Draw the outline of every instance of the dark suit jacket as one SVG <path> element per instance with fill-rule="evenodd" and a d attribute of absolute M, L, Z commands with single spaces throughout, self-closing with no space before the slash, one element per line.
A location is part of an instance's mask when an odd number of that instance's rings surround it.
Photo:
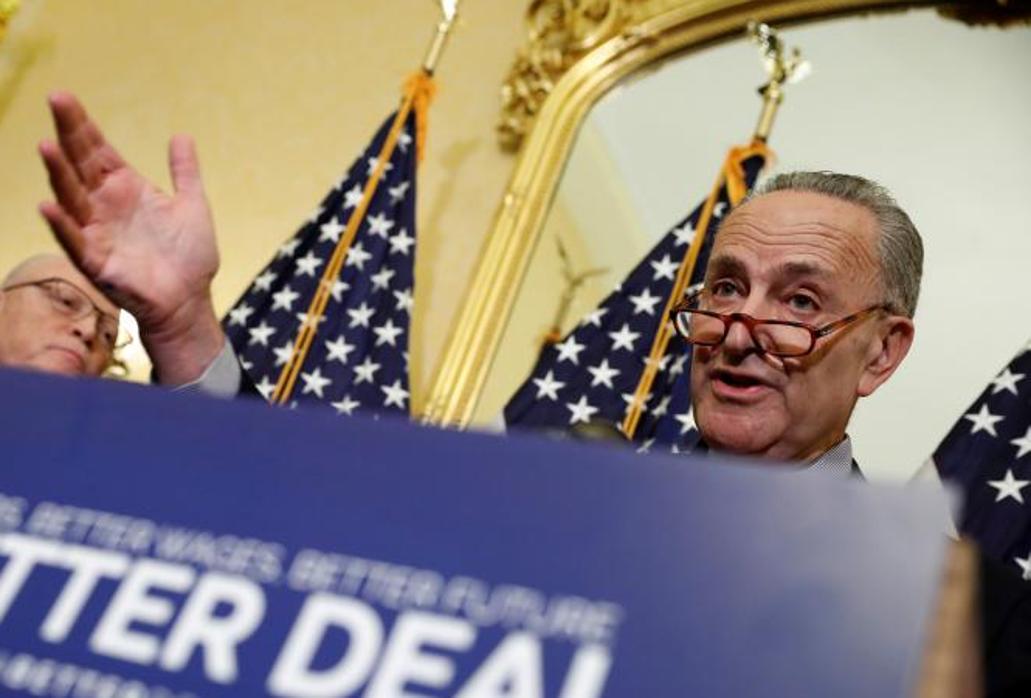
<path fill-rule="evenodd" d="M 993 698 L 1002 696 L 1025 697 L 1031 696 L 1031 583 L 1024 581 L 1013 567 L 980 555 L 980 580 L 981 624 L 986 696 Z"/>

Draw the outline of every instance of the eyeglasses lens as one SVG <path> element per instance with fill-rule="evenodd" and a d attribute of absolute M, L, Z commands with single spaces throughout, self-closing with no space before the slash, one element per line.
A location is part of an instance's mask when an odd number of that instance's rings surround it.
<path fill-rule="evenodd" d="M 129 339 L 127 335 L 125 341 L 120 341 L 118 319 L 100 311 L 84 293 L 71 284 L 56 279 L 45 282 L 42 286 L 49 296 L 56 309 L 71 319 L 78 320 L 92 313 L 97 314 L 97 333 L 100 339 L 110 350 L 128 344 Z"/>

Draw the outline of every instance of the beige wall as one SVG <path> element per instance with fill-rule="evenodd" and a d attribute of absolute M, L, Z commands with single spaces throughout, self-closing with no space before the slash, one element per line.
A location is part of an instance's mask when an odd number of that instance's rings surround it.
<path fill-rule="evenodd" d="M 0 270 L 53 245 L 35 207 L 48 193 L 35 145 L 51 132 L 44 97 L 53 88 L 66 88 L 78 93 L 125 157 L 158 182 L 168 183 L 164 149 L 171 132 L 189 132 L 196 137 L 217 226 L 223 263 L 214 291 L 219 310 L 227 309 L 283 239 L 292 233 L 355 158 L 397 101 L 403 78 L 420 64 L 437 17 L 436 3 L 426 0 L 113 0 L 25 0 L 19 23 L 0 51 Z M 419 247 L 412 366 L 417 401 L 425 391 L 513 161 L 499 150 L 494 135 L 499 86 L 523 36 L 523 0 L 467 0 L 462 7 L 462 21 L 440 66 L 439 95 L 431 112 L 428 150 L 419 181 Z M 32 49 L 34 61 L 18 70 Z"/>

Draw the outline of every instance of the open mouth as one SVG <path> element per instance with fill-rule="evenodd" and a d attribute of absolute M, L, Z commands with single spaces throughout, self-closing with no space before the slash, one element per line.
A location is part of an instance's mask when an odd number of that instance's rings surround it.
<path fill-rule="evenodd" d="M 715 379 L 732 387 L 741 388 L 748 388 L 766 385 L 762 381 L 749 375 L 739 374 L 723 371 L 717 371 L 714 375 Z"/>
<path fill-rule="evenodd" d="M 712 375 L 713 388 L 717 395 L 724 397 L 739 399 L 755 397 L 769 389 L 769 385 L 759 379 L 749 375 L 717 370 Z"/>

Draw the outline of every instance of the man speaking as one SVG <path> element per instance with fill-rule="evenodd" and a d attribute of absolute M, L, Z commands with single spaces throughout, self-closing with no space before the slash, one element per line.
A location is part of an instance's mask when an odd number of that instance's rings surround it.
<path fill-rule="evenodd" d="M 703 289 L 674 310 L 677 331 L 694 346 L 691 380 L 695 419 L 706 445 L 716 450 L 811 465 L 848 473 L 853 463 L 846 428 L 857 399 L 872 394 L 897 368 L 912 345 L 923 253 L 920 237 L 912 222 L 882 187 L 859 177 L 827 173 L 796 173 L 778 176 L 727 217 L 715 239 Z"/>

